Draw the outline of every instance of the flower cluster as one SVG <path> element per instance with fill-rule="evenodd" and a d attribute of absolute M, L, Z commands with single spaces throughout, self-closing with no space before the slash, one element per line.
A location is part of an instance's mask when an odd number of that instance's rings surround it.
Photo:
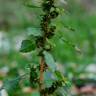
<path fill-rule="evenodd" d="M 43 89 L 41 92 L 44 96 L 44 94 L 49 94 L 49 95 L 54 93 L 58 88 L 59 87 L 61 87 L 63 85 L 64 81 L 55 81 L 51 86 L 51 87 Z"/>
<path fill-rule="evenodd" d="M 54 32 L 56 28 L 56 26 L 49 26 L 51 22 L 52 19 L 56 18 L 59 14 L 59 13 L 55 5 L 54 4 L 54 0 L 45 0 L 42 5 L 43 10 L 45 14 L 42 16 L 41 27 L 42 31 L 44 32 L 46 37 L 49 38 L 53 36 L 54 34 Z"/>

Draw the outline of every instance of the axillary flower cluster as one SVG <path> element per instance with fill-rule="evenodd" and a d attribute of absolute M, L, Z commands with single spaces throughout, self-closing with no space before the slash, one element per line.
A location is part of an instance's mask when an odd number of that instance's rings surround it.
<path fill-rule="evenodd" d="M 53 19 L 55 19 L 59 14 L 58 8 L 54 5 L 54 2 L 56 1 L 52 0 L 44 0 L 42 4 L 42 9 L 44 13 L 42 16 L 42 19 L 40 24 L 41 26 L 41 31 L 43 32 L 43 36 L 39 38 L 38 37 L 37 44 L 40 49 L 41 47 L 48 51 L 48 50 L 52 50 L 50 49 L 52 48 L 46 49 L 44 45 L 45 45 L 46 41 L 46 39 L 48 39 L 52 38 L 53 35 L 54 37 L 55 32 L 54 34 L 56 27 L 56 26 L 51 25 L 52 18 Z"/>

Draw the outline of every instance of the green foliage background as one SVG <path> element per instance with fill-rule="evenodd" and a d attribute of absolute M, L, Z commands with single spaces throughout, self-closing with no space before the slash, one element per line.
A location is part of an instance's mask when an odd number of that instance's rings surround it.
<path fill-rule="evenodd" d="M 66 76 L 70 77 L 71 73 L 73 78 L 75 76 L 79 77 L 81 73 L 85 71 L 84 69 L 91 63 L 96 63 L 96 43 L 95 45 L 96 39 L 96 21 L 96 14 L 94 10 L 95 10 L 96 1 L 94 0 L 92 1 L 92 5 L 89 6 L 81 0 L 66 0 L 67 4 L 63 4 L 58 0 L 58 1 L 57 5 L 61 8 L 60 9 L 64 8 L 64 11 L 61 10 L 61 15 L 55 20 L 52 22 L 57 26 L 56 33 L 56 34 L 52 40 L 49 41 L 54 45 L 52 52 L 52 53 L 58 63 L 63 64 Z M 41 17 L 39 16 L 43 13 L 42 12 L 41 8 L 30 8 L 26 6 L 24 6 L 24 0 L 0 0 L 0 33 L 6 34 L 2 41 L 6 41 L 2 43 L 0 47 L 0 68 L 6 66 L 13 72 L 9 72 L 9 74 L 5 77 L 0 76 L 1 80 L 7 78 L 12 78 L 17 76 L 20 70 L 27 71 L 28 64 L 32 63 L 32 62 L 37 64 L 38 63 L 38 59 L 36 56 L 36 52 L 33 52 L 33 55 L 29 54 L 21 54 L 19 51 L 20 45 L 22 40 L 26 38 L 31 32 L 31 31 L 38 32 L 39 32 L 39 25 Z M 29 3 L 33 5 L 40 6 L 40 1 L 36 0 L 28 0 L 27 4 L 28 3 Z M 77 46 L 79 49 L 80 47 L 81 52 L 78 52 Z M 19 47 L 16 50 L 16 42 Z M 14 72 L 14 67 L 18 71 Z M 29 31 L 28 28 L 33 28 Z M 25 95 L 22 92 L 23 96 Z M 26 85 L 26 81 L 24 84 Z M 18 91 L 17 94 L 19 94 Z M 64 40 L 61 39 L 63 38 Z"/>

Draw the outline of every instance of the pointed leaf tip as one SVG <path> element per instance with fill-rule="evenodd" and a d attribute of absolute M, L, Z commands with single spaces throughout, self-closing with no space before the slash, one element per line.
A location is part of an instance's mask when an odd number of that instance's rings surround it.
<path fill-rule="evenodd" d="M 20 52 L 25 52 L 23 53 L 29 52 L 35 49 L 36 45 L 35 47 L 35 43 L 30 40 L 23 40 L 21 45 Z"/>

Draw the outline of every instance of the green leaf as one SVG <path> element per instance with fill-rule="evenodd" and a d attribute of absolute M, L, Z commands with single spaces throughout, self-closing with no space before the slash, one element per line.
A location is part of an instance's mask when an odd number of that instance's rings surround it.
<path fill-rule="evenodd" d="M 34 4 L 30 4 L 33 3 L 29 1 L 31 0 L 27 1 L 29 0 L 25 0 L 24 2 L 24 6 L 31 8 L 41 8 L 41 6 L 38 6 Z"/>
<path fill-rule="evenodd" d="M 48 71 L 44 72 L 44 83 L 46 87 L 51 87 L 51 86 L 54 81 L 52 78 L 53 75 L 50 71 L 46 70 Z"/>
<path fill-rule="evenodd" d="M 37 90 L 36 92 L 32 92 L 32 96 L 40 96 L 40 94 Z"/>
<path fill-rule="evenodd" d="M 64 75 L 59 71 L 55 71 L 54 74 L 58 80 L 63 80 L 65 82 L 62 83 L 64 87 L 66 85 L 67 81 L 68 81 L 66 77 L 64 77 Z"/>
<path fill-rule="evenodd" d="M 27 29 L 28 33 L 27 31 L 28 35 L 32 35 L 36 37 L 37 36 L 42 36 L 42 32 L 41 32 L 40 28 L 29 28 Z"/>
<path fill-rule="evenodd" d="M 55 76 L 56 74 L 57 79 L 62 80 L 63 78 L 63 76 L 61 72 L 57 71 L 55 71 Z"/>
<path fill-rule="evenodd" d="M 20 52 L 26 52 L 24 53 L 29 52 L 35 49 L 36 48 L 35 43 L 30 40 L 23 40 L 21 46 Z"/>
<path fill-rule="evenodd" d="M 48 64 L 49 68 L 54 72 L 56 69 L 56 65 L 52 55 L 49 53 L 49 52 L 45 51 L 43 52 L 46 64 Z"/>
<path fill-rule="evenodd" d="M 40 6 L 36 6 L 31 4 L 26 4 L 24 5 L 30 8 L 42 8 Z"/>

